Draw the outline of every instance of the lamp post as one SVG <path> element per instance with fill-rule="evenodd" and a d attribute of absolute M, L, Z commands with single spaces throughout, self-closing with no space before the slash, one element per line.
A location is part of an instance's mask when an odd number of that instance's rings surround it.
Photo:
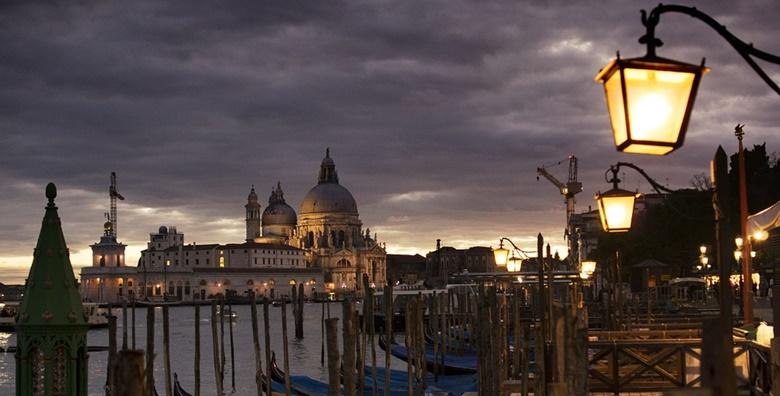
<path fill-rule="evenodd" d="M 663 42 L 655 36 L 655 28 L 662 14 L 670 12 L 681 13 L 702 21 L 713 29 L 728 42 L 769 86 L 780 95 L 780 88 L 755 61 L 754 57 L 767 62 L 780 65 L 780 57 L 757 49 L 733 35 L 722 25 L 706 14 L 693 7 L 660 4 L 648 14 L 642 9 L 642 23 L 646 28 L 646 34 L 638 40 L 647 46 L 647 54 L 642 58 L 622 59 L 619 55 L 600 70 L 595 79 L 603 84 L 613 132 L 614 143 L 618 151 L 656 155 L 666 155 L 682 146 L 701 77 L 710 70 L 704 66 L 704 59 L 699 66 L 656 56 L 656 48 L 662 46 Z"/>

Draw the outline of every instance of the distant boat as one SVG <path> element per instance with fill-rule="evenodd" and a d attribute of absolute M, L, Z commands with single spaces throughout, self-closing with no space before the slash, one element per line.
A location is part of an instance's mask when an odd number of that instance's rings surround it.
<path fill-rule="evenodd" d="M 0 303 L 0 332 L 14 332 L 15 330 L 16 317 L 19 309 L 19 302 L 8 302 L 4 303 Z M 99 307 L 98 303 L 82 303 L 90 329 L 107 327 L 108 325 L 107 311 Z"/>

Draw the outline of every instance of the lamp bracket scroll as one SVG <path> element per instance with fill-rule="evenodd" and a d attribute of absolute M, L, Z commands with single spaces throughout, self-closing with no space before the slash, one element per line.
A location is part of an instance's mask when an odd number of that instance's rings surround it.
<path fill-rule="evenodd" d="M 641 10 L 641 16 L 642 23 L 646 28 L 646 33 L 639 39 L 639 43 L 647 45 L 647 57 L 656 57 L 656 48 L 662 46 L 663 42 L 655 37 L 655 28 L 660 19 L 660 15 L 669 12 L 680 13 L 701 21 L 709 26 L 728 42 L 762 79 L 768 85 L 780 96 L 780 88 L 755 61 L 754 57 L 773 64 L 780 65 L 780 56 L 768 53 L 754 47 L 752 43 L 746 43 L 728 31 L 726 27 L 695 7 L 659 4 L 647 14 L 646 10 Z"/>
<path fill-rule="evenodd" d="M 607 182 L 612 183 L 617 189 L 617 185 L 620 181 L 617 176 L 618 173 L 621 167 L 627 167 L 635 170 L 646 179 L 657 193 L 662 194 L 663 192 L 668 193 L 672 193 L 675 191 L 662 185 L 650 177 L 644 170 L 637 166 L 631 163 L 623 162 L 619 162 L 614 165 L 611 165 L 605 174 L 605 178 Z M 606 175 L 610 172 L 612 173 L 612 177 L 610 178 Z"/>

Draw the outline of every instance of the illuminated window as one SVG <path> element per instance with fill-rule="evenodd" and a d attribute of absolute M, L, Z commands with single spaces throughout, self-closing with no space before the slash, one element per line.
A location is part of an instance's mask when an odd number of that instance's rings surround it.
<path fill-rule="evenodd" d="M 225 266 L 224 257 L 221 256 L 219 259 L 219 266 L 220 268 L 224 268 Z"/>

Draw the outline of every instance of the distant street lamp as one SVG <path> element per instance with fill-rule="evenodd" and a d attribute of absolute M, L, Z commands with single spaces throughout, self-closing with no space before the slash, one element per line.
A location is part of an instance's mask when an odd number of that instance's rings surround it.
<path fill-rule="evenodd" d="M 507 264 L 510 251 L 503 246 L 503 237 L 500 242 L 500 246 L 493 250 L 495 262 L 497 267 L 505 267 Z"/>
<path fill-rule="evenodd" d="M 603 193 L 598 192 L 595 196 L 598 206 L 601 223 L 604 231 L 611 233 L 626 232 L 631 229 L 635 200 L 639 195 L 638 193 L 620 189 L 618 185 L 620 181 L 617 176 L 621 167 L 627 167 L 635 170 L 647 180 L 655 190 L 659 193 L 663 191 L 669 193 L 674 191 L 661 185 L 647 175 L 645 171 L 635 165 L 630 163 L 619 162 L 610 167 L 605 174 L 605 178 L 608 182 L 613 184 L 613 188 Z M 611 179 L 607 175 L 611 172 Z"/>
<path fill-rule="evenodd" d="M 508 272 L 519 272 L 521 269 L 522 261 L 530 257 L 527 252 L 516 246 L 509 238 L 503 237 L 499 239 L 499 247 L 493 250 L 494 257 L 497 267 L 506 267 Z M 510 250 L 504 247 L 504 240 L 512 246 L 511 257 L 510 256 Z M 514 255 L 516 251 L 518 255 Z"/>
<path fill-rule="evenodd" d="M 589 279 L 591 275 L 595 272 L 596 266 L 596 261 L 590 260 L 586 260 L 581 263 L 580 275 L 582 279 Z"/>
<path fill-rule="evenodd" d="M 762 51 L 740 40 L 714 19 L 693 7 L 660 4 L 648 14 L 642 9 L 642 21 L 647 33 L 638 40 L 647 46 L 647 53 L 643 58 L 621 59 L 619 55 L 600 70 L 595 79 L 603 84 L 613 132 L 614 142 L 618 151 L 641 154 L 666 155 L 682 146 L 701 77 L 710 70 L 701 61 L 700 66 L 658 57 L 655 50 L 664 43 L 655 37 L 655 29 L 661 14 L 668 12 L 682 13 L 702 21 L 711 27 L 727 41 L 774 91 L 780 94 L 780 88 L 756 63 L 752 57 L 780 65 L 780 57 Z"/>

